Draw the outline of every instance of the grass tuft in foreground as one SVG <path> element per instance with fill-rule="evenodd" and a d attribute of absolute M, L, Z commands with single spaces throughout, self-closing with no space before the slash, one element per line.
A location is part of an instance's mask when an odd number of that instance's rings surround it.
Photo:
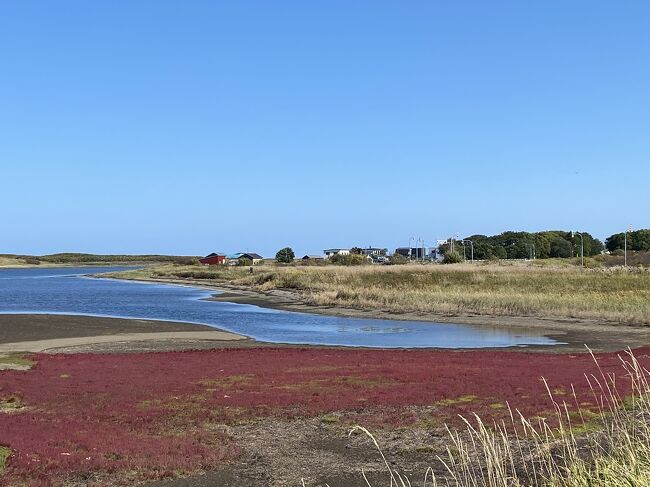
<path fill-rule="evenodd" d="M 645 487 L 650 485 L 650 387 L 648 381 L 649 372 L 640 365 L 632 353 L 628 352 L 621 360 L 632 386 L 633 395 L 625 398 L 620 395 L 613 375 L 605 374 L 585 376 L 599 406 L 599 427 L 594 427 L 594 414 L 590 411 L 574 414 L 567 403 L 553 400 L 555 408 L 555 423 L 541 419 L 531 421 L 515 410 L 510 410 L 510 420 L 487 426 L 477 414 L 471 419 L 463 418 L 465 430 L 447 429 L 450 442 L 446 455 L 436 457 L 439 463 L 438 476 L 431 467 L 424 474 L 423 487 Z M 357 426 L 350 432 L 361 431 L 370 437 L 385 463 L 389 476 L 390 487 L 411 487 L 411 481 L 390 465 L 372 434 L 362 426 Z M 548 393 L 553 398 L 551 390 L 547 387 Z M 372 486 L 363 474 L 368 486 Z"/>

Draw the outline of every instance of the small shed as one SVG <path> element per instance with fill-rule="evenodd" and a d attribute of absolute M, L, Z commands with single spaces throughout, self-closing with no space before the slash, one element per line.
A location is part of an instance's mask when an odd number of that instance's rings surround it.
<path fill-rule="evenodd" d="M 225 264 L 226 258 L 226 254 L 220 253 L 212 253 L 199 260 L 200 263 L 206 265 L 221 265 Z"/>
<path fill-rule="evenodd" d="M 263 260 L 262 256 L 256 253 L 255 253 L 245 252 L 247 253 L 242 253 L 239 258 L 240 259 L 246 259 L 251 261 L 255 265 L 259 263 Z"/>

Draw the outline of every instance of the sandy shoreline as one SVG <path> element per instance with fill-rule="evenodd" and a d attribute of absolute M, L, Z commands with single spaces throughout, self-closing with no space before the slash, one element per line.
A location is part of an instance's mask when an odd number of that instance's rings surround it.
<path fill-rule="evenodd" d="M 245 336 L 198 324 L 138 319 L 114 318 L 78 315 L 40 314 L 0 314 L 0 355 L 6 355 L 22 352 L 129 352 L 182 350 L 189 349 L 260 346 L 260 343 Z"/>

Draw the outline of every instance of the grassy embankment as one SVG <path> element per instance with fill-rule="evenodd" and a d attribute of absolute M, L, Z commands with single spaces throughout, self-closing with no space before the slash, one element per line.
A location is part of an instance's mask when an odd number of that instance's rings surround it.
<path fill-rule="evenodd" d="M 244 286 L 261 291 L 287 289 L 296 291 L 307 304 L 378 310 L 396 313 L 413 313 L 449 315 L 533 316 L 537 317 L 586 319 L 629 324 L 650 324 L 650 270 L 638 268 L 581 268 L 573 266 L 519 264 L 483 264 L 372 266 L 345 267 L 333 266 L 258 266 L 251 275 L 246 267 L 218 267 L 163 265 L 122 273 L 118 277 L 136 279 L 161 279 Z"/>

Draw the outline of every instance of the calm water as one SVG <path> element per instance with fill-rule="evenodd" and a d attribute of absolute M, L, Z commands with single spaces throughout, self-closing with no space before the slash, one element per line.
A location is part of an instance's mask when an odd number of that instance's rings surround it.
<path fill-rule="evenodd" d="M 407 321 L 343 318 L 265 309 L 255 306 L 203 300 L 216 292 L 197 288 L 89 278 L 85 274 L 113 271 L 117 268 L 80 267 L 52 269 L 0 269 L 0 313 L 51 313 L 92 315 L 179 321 L 205 324 L 246 335 L 261 341 L 284 343 L 382 347 L 426 347 L 459 348 L 497 347 L 532 345 L 550 345 L 558 343 L 549 338 L 524 332 L 449 324 L 435 324 Z"/>

